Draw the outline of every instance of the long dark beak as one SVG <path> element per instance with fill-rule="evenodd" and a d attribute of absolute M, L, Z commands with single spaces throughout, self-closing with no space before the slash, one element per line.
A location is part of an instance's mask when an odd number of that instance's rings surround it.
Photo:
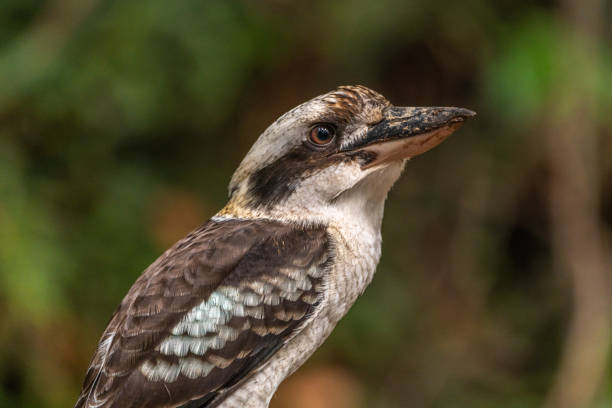
<path fill-rule="evenodd" d="M 392 107 L 385 108 L 383 115 L 383 120 L 370 126 L 364 138 L 342 149 L 367 153 L 370 157 L 364 167 L 370 167 L 392 161 L 407 159 L 426 152 L 439 144 L 460 127 L 467 118 L 475 116 L 475 112 L 467 109 L 454 107 Z"/>

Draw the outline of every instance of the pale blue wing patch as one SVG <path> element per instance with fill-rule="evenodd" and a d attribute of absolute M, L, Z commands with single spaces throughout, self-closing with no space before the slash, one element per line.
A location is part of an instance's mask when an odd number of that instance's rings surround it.
<path fill-rule="evenodd" d="M 322 277 L 323 269 L 312 266 L 307 269 L 298 266 L 279 268 L 275 274 L 259 276 L 258 279 L 241 282 L 238 286 L 220 285 L 207 299 L 190 310 L 172 329 L 170 334 L 156 347 L 162 356 L 179 358 L 172 363 L 162 358 L 147 361 L 140 366 L 140 371 L 148 380 L 155 381 L 174 382 L 181 374 L 192 379 L 208 375 L 213 368 L 225 368 L 235 360 L 248 356 L 251 350 L 244 350 L 235 357 L 230 359 L 215 355 L 213 351 L 223 349 L 228 342 L 233 342 L 245 331 L 249 330 L 260 336 L 278 335 L 288 328 L 293 322 L 304 318 L 307 309 L 288 309 L 278 306 L 284 301 L 294 302 L 300 300 L 311 305 L 316 301 L 317 297 L 313 290 L 313 280 Z M 273 307 L 271 312 L 278 323 L 269 326 L 253 324 L 251 319 L 263 319 L 265 307 Z M 228 324 L 235 317 L 246 318 L 241 326 L 233 327 Z"/>

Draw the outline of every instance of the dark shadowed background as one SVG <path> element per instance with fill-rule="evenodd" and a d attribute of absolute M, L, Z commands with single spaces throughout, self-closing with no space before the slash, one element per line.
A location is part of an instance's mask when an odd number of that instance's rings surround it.
<path fill-rule="evenodd" d="M 313 358 L 282 386 L 272 403 L 275 408 L 431 407 L 572 408 L 612 407 L 612 374 L 606 369 L 610 360 L 610 289 L 612 218 L 612 6 L 604 0 L 486 1 L 321 1 L 3 0 L 0 4 L 0 407 L 72 407 L 96 343 L 112 312 L 137 276 L 167 247 L 224 206 L 230 174 L 265 127 L 294 105 L 344 84 L 363 84 L 380 92 L 397 105 L 455 105 L 477 110 L 478 116 L 434 151 L 412 160 L 389 197 L 383 228 L 383 257 L 372 285 Z"/>

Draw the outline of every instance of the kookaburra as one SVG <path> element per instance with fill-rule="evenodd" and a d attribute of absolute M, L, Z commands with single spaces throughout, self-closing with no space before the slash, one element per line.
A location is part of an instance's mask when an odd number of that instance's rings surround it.
<path fill-rule="evenodd" d="M 302 104 L 282 116 L 263 132 L 236 170 L 229 185 L 229 202 L 215 216 L 172 246 L 141 274 L 124 298 L 104 332 L 87 373 L 76 408 L 148 408 L 175 407 L 266 408 L 279 384 L 299 367 L 321 345 L 372 279 L 381 254 L 381 225 L 386 195 L 401 173 L 407 160 L 436 146 L 475 112 L 455 107 L 395 107 L 381 95 L 363 86 L 344 86 Z"/>

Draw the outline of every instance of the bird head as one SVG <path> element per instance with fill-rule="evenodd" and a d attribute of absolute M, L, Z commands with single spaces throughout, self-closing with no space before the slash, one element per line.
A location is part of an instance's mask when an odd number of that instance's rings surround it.
<path fill-rule="evenodd" d="M 406 161 L 435 147 L 461 126 L 465 119 L 475 115 L 471 110 L 452 107 L 396 107 L 381 95 L 363 86 L 342 86 L 335 90 L 307 101 L 283 115 L 265 130 L 249 151 L 234 174 L 229 186 L 230 200 L 222 213 L 242 217 L 269 217 L 282 220 L 324 222 L 330 218 L 345 217 L 347 213 L 361 213 L 379 224 L 387 192 L 400 175 Z"/>

